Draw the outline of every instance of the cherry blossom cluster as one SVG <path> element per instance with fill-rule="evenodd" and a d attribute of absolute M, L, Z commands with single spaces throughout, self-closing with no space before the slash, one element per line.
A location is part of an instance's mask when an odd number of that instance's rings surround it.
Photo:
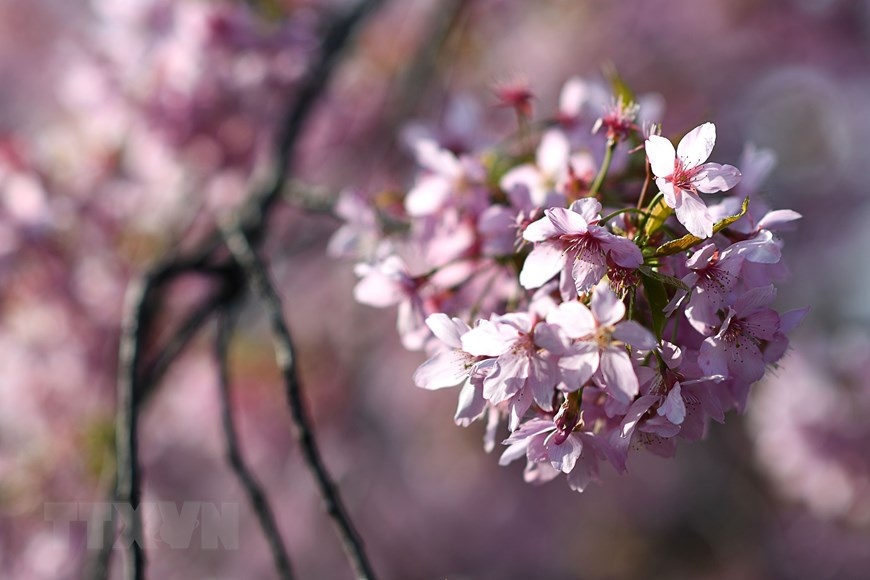
<path fill-rule="evenodd" d="M 629 451 L 645 449 L 662 456 L 673 456 L 677 438 L 700 439 L 710 419 L 722 422 L 728 409 L 744 410 L 750 387 L 787 352 L 787 333 L 799 323 L 805 309 L 780 313 L 770 307 L 777 293 L 774 283 L 784 278 L 779 232 L 801 217 L 791 210 L 770 210 L 755 192 L 774 160 L 769 152 L 747 148 L 742 161 L 747 180 L 735 166 L 708 162 L 716 140 L 716 126 L 706 122 L 687 133 L 675 147 L 653 123 L 642 125 L 651 108 L 617 86 L 609 97 L 596 85 L 574 78 L 563 89 L 557 115 L 533 124 L 529 91 L 502 90 L 502 100 L 518 113 L 520 131 L 511 141 L 474 151 L 453 151 L 431 138 L 417 138 L 412 149 L 421 171 L 404 197 L 368 200 L 356 193 L 344 193 L 337 209 L 346 222 L 330 244 L 334 254 L 361 253 L 355 297 L 360 302 L 378 307 L 398 306 L 398 331 L 405 346 L 429 355 L 412 377 L 424 389 L 460 388 L 455 423 L 463 426 L 487 418 L 486 449 L 493 449 L 499 425 L 506 422 L 510 432 L 500 464 L 526 459 L 525 480 L 543 483 L 564 472 L 571 487 L 581 492 L 605 461 L 624 472 Z M 734 191 L 738 192 L 708 205 L 701 195 Z"/>
<path fill-rule="evenodd" d="M 734 166 L 708 162 L 716 140 L 716 126 L 707 122 L 689 131 L 676 145 L 660 134 L 655 98 L 636 98 L 617 82 L 611 95 L 593 83 L 573 78 L 563 89 L 558 112 L 551 119 L 533 120 L 530 90 L 500 89 L 501 103 L 516 110 L 520 131 L 503 142 L 475 151 L 452 151 L 433 139 L 419 138 L 412 149 L 420 170 L 406 195 L 369 198 L 345 192 L 336 210 L 347 222 L 335 235 L 331 248 L 338 255 L 356 252 L 365 258 L 357 267 L 356 300 L 377 307 L 398 306 L 398 331 L 405 346 L 429 355 L 413 376 L 415 384 L 425 389 L 460 388 L 455 422 L 463 427 L 481 418 L 487 421 L 486 449 L 492 449 L 501 423 L 510 430 L 500 464 L 526 459 L 525 480 L 543 483 L 564 472 L 571 487 L 582 492 L 604 461 L 624 472 L 629 451 L 645 449 L 662 456 L 673 456 L 677 438 L 700 439 L 710 419 L 722 422 L 728 409 L 744 410 L 750 387 L 787 352 L 787 333 L 798 324 L 806 310 L 779 313 L 770 306 L 776 295 L 774 283 L 784 278 L 779 233 L 801 216 L 790 210 L 770 210 L 755 191 L 774 160 L 769 152 L 747 148 L 742 163 L 746 177 Z M 705 201 L 704 194 L 728 193 Z"/>

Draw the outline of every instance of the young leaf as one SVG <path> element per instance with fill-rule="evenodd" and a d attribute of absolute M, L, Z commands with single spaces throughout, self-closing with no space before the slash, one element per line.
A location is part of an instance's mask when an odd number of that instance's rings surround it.
<path fill-rule="evenodd" d="M 676 254 L 687 250 L 705 241 L 705 240 L 690 234 L 687 234 L 681 238 L 666 243 L 658 247 L 654 256 L 661 257 Z M 729 226 L 745 215 L 748 210 L 750 198 L 746 197 L 743 203 L 740 212 L 734 215 L 725 218 L 714 224 L 713 229 L 714 234 Z"/>
<path fill-rule="evenodd" d="M 653 208 L 650 211 L 649 217 L 646 221 L 644 227 L 644 233 L 647 238 L 651 237 L 656 232 L 662 227 L 667 219 L 672 214 L 673 210 L 665 204 L 664 199 L 660 198 Z"/>

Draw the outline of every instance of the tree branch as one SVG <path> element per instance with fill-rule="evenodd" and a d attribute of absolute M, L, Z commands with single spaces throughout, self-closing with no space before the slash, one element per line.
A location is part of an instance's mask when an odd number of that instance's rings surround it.
<path fill-rule="evenodd" d="M 228 352 L 233 326 L 232 314 L 227 307 L 218 317 L 218 324 L 215 345 L 219 376 L 219 385 L 222 425 L 224 431 L 227 457 L 231 467 L 243 488 L 269 545 L 279 578 L 283 580 L 292 580 L 293 576 L 290 560 L 280 534 L 272 509 L 262 488 L 244 461 L 239 448 L 238 439 L 233 422 L 231 401 Z"/>
<path fill-rule="evenodd" d="M 314 437 L 308 412 L 302 393 L 295 362 L 295 353 L 290 333 L 284 319 L 280 299 L 269 279 L 265 266 L 257 256 L 238 221 L 221 226 L 227 246 L 243 270 L 263 304 L 270 322 L 276 359 L 283 376 L 288 403 L 298 439 L 305 461 L 313 475 L 320 494 L 326 505 L 327 513 L 333 520 L 357 578 L 370 580 L 376 578 L 366 555 L 362 541 L 353 525 L 336 487 L 323 462 Z"/>
<path fill-rule="evenodd" d="M 153 293 L 166 282 L 178 275 L 208 267 L 221 245 L 221 234 L 216 231 L 200 250 L 185 258 L 172 252 L 151 269 L 138 281 L 132 283 L 128 293 L 127 307 L 122 326 L 117 387 L 118 405 L 116 420 L 116 447 L 118 472 L 111 499 L 137 506 L 141 495 L 141 477 L 138 464 L 138 415 L 144 390 L 151 391 L 151 384 L 139 379 L 138 372 L 142 356 L 143 340 L 150 327 L 152 315 L 149 306 Z M 308 116 L 328 83 L 341 54 L 361 21 L 384 0 L 363 0 L 347 13 L 336 19 L 324 38 L 319 61 L 309 70 L 284 117 L 276 148 L 273 175 L 267 186 L 252 195 L 243 212 L 245 233 L 258 243 L 263 234 L 265 218 L 270 208 L 279 197 L 289 171 L 288 163 Z M 158 361 L 158 372 L 148 373 L 149 381 L 156 381 L 186 343 L 220 305 L 214 304 L 212 309 L 194 313 L 183 326 L 185 336 Z M 97 579 L 108 578 L 114 534 L 106 533 L 102 547 L 89 567 Z M 131 546 L 127 577 L 144 578 L 145 561 L 143 547 L 134 541 Z M 141 522 L 136 514 L 132 530 L 124 530 L 127 538 L 141 537 Z M 227 299 L 236 297 L 237 289 Z"/>
<path fill-rule="evenodd" d="M 138 458 L 138 428 L 139 408 L 138 369 L 141 358 L 142 337 L 150 321 L 150 311 L 147 305 L 151 289 L 157 282 L 156 278 L 147 276 L 142 280 L 129 286 L 125 301 L 125 306 L 119 352 L 119 362 L 117 386 L 118 410 L 116 420 L 117 501 L 132 507 L 131 521 L 126 522 L 123 532 L 125 540 L 129 545 L 127 549 L 128 558 L 125 569 L 125 577 L 132 580 L 144 580 L 145 562 L 144 548 L 140 543 L 142 536 L 142 523 L 138 508 L 141 496 L 141 477 Z"/>

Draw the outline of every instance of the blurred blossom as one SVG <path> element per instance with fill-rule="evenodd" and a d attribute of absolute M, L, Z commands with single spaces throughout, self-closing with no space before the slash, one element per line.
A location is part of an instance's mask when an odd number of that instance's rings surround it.
<path fill-rule="evenodd" d="M 867 451 L 870 444 L 870 423 L 865 419 L 870 408 L 870 384 L 867 379 L 870 366 L 870 335 L 864 330 L 842 331 L 831 339 L 803 340 L 788 356 L 777 371 L 758 391 L 749 415 L 750 423 L 755 436 L 757 457 L 762 467 L 785 497 L 803 504 L 819 517 L 847 521 L 853 525 L 870 528 L 870 455 Z"/>

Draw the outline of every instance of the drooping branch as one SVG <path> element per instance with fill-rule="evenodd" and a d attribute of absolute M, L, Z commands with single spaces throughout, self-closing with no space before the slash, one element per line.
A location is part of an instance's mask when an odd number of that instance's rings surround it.
<path fill-rule="evenodd" d="M 312 473 L 328 514 L 334 522 L 348 557 L 358 578 L 371 580 L 375 577 L 365 552 L 363 544 L 340 497 L 339 491 L 328 472 L 318 449 L 297 371 L 295 353 L 289 329 L 284 319 L 280 298 L 271 283 L 265 266 L 256 253 L 237 220 L 222 227 L 228 248 L 244 271 L 247 279 L 264 306 L 270 323 L 276 359 L 283 376 L 288 405 L 305 462 Z"/>
<path fill-rule="evenodd" d="M 129 503 L 135 510 L 141 494 L 141 476 L 138 464 L 138 417 L 144 392 L 149 391 L 175 357 L 221 304 L 215 303 L 192 314 L 180 327 L 184 331 L 165 349 L 163 358 L 158 358 L 156 371 L 149 372 L 147 384 L 139 375 L 145 339 L 151 327 L 153 294 L 165 283 L 177 276 L 208 267 L 221 247 L 220 233 L 216 231 L 198 250 L 187 256 L 170 253 L 130 287 L 122 329 L 117 383 L 118 405 L 116 424 L 117 473 L 110 499 Z M 361 21 L 384 0 L 363 0 L 346 14 L 336 19 L 325 35 L 318 62 L 309 70 L 298 91 L 291 95 L 275 150 L 273 174 L 266 186 L 253 193 L 242 212 L 245 232 L 258 242 L 263 237 L 265 220 L 270 208 L 279 197 L 289 172 L 288 165 L 297 141 L 320 95 L 327 85 L 344 49 Z M 127 577 L 143 579 L 145 567 L 144 551 L 138 540 L 141 523 L 134 511 L 133 526 L 124 532 L 130 545 Z M 114 534 L 106 532 L 103 545 L 88 568 L 94 578 L 103 579 L 108 577 Z M 228 303 L 236 297 L 239 289 L 233 289 L 222 295 Z M 231 281 L 224 280 L 225 284 L 232 288 Z"/>
<path fill-rule="evenodd" d="M 289 557 L 279 531 L 273 511 L 263 490 L 256 478 L 244 461 L 238 443 L 238 438 L 233 421 L 231 400 L 228 352 L 233 326 L 232 313 L 226 308 L 218 317 L 217 335 L 215 341 L 215 353 L 217 361 L 219 378 L 219 389 L 221 404 L 221 417 L 225 440 L 227 458 L 233 471 L 237 477 L 246 494 L 270 548 L 278 576 L 282 580 L 290 580 L 294 577 Z"/>

